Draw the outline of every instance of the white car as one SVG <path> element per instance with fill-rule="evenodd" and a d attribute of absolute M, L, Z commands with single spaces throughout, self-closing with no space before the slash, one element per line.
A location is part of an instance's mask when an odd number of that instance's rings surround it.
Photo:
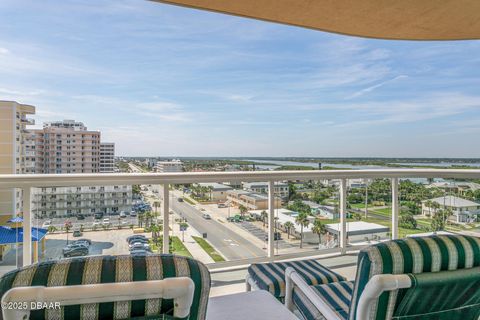
<path fill-rule="evenodd" d="M 43 223 L 42 228 L 47 228 L 51 225 L 52 221 L 51 220 L 47 220 Z"/>
<path fill-rule="evenodd" d="M 109 225 L 110 223 L 110 219 L 108 218 L 104 218 L 103 221 L 104 226 L 105 225 Z"/>
<path fill-rule="evenodd" d="M 204 213 L 203 215 L 202 213 L 202 217 L 207 220 L 210 220 L 211 218 L 211 217 L 208 213 Z"/>
<path fill-rule="evenodd" d="M 121 217 L 119 218 L 126 218 L 127 215 L 126 215 L 125 211 L 121 211 L 119 216 Z"/>

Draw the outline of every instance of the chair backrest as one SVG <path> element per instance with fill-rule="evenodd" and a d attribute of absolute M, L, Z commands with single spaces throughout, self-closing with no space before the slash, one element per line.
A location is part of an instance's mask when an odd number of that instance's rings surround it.
<path fill-rule="evenodd" d="M 373 276 L 381 274 L 418 274 L 471 268 L 480 266 L 480 238 L 460 235 L 440 235 L 425 237 L 414 237 L 384 242 L 369 247 L 361 251 L 358 258 L 356 279 L 349 312 L 349 320 L 356 320 L 356 311 L 360 297 L 367 283 Z M 371 318 L 376 320 L 391 319 L 398 304 L 405 293 L 405 289 L 383 292 L 378 299 L 372 304 Z"/>
<path fill-rule="evenodd" d="M 93 256 L 42 262 L 12 271 L 4 275 L 0 280 L 0 298 L 11 288 L 26 286 L 61 286 L 104 283 L 158 280 L 175 277 L 189 277 L 194 281 L 195 289 L 189 319 L 204 320 L 206 316 L 206 311 L 210 287 L 210 275 L 208 270 L 202 263 L 190 258 L 166 254 L 168 255 L 130 255 L 108 256 Z M 121 302 L 113 302 L 75 305 L 63 307 L 59 310 L 45 309 L 32 311 L 30 319 L 80 319 L 88 317 L 90 319 L 120 319 L 163 314 L 173 315 L 173 299 L 147 299 Z"/>

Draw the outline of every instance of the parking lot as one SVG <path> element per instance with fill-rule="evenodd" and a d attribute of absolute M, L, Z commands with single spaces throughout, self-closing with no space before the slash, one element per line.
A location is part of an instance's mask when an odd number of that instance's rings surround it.
<path fill-rule="evenodd" d="M 129 254 L 128 245 L 126 241 L 127 237 L 133 234 L 132 230 L 128 229 L 123 229 L 117 230 L 97 231 L 84 232 L 81 237 L 74 238 L 70 232 L 68 237 L 70 242 L 79 238 L 90 239 L 92 243 L 89 249 L 89 255 L 97 255 L 102 254 L 110 255 Z M 58 259 L 63 257 L 62 250 L 67 244 L 67 237 L 65 232 L 60 234 L 48 234 L 46 238 L 46 248 L 44 260 Z M 150 234 L 144 234 L 148 237 Z"/>
<path fill-rule="evenodd" d="M 54 218 L 48 219 L 49 218 L 39 219 L 33 219 L 32 223 L 35 226 L 47 228 L 45 224 L 46 221 L 51 221 L 50 225 L 55 226 L 58 230 L 65 225 L 65 221 L 69 221 L 73 224 L 73 229 L 78 228 L 82 225 L 89 228 L 93 226 L 95 221 L 99 225 L 103 223 L 103 219 L 108 218 L 111 226 L 116 226 L 120 224 L 127 226 L 131 224 L 136 225 L 138 224 L 138 216 L 133 217 L 129 216 L 122 218 L 118 215 L 105 215 L 100 219 L 96 219 L 92 216 L 85 216 L 83 220 L 78 220 L 77 217 L 58 218 Z"/>

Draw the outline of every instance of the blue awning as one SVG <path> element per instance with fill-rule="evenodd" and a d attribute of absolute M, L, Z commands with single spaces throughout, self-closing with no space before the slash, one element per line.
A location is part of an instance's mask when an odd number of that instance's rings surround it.
<path fill-rule="evenodd" d="M 23 227 L 18 228 L 14 228 L 6 226 L 0 226 L 0 245 L 19 243 L 23 243 Z M 47 229 L 32 227 L 32 241 L 38 241 L 44 238 L 48 231 Z"/>
<path fill-rule="evenodd" d="M 15 217 L 11 219 L 6 222 L 13 223 L 19 223 L 23 222 L 23 218 L 21 217 Z"/>

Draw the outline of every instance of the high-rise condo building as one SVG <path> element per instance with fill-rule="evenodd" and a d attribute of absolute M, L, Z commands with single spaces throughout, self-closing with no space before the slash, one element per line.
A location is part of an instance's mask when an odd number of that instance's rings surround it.
<path fill-rule="evenodd" d="M 115 172 L 115 163 L 114 159 L 115 153 L 115 145 L 114 143 L 106 142 L 102 142 L 100 145 L 100 172 L 103 173 L 111 173 Z"/>
<path fill-rule="evenodd" d="M 32 131 L 27 129 L 27 126 L 35 124 L 33 120 L 26 117 L 35 113 L 35 107 L 30 105 L 22 104 L 12 101 L 0 101 L 0 174 L 16 174 L 33 173 L 35 169 L 35 146 Z M 22 212 L 22 197 L 20 189 L 0 189 L 0 224 L 3 224 L 13 216 Z"/>

